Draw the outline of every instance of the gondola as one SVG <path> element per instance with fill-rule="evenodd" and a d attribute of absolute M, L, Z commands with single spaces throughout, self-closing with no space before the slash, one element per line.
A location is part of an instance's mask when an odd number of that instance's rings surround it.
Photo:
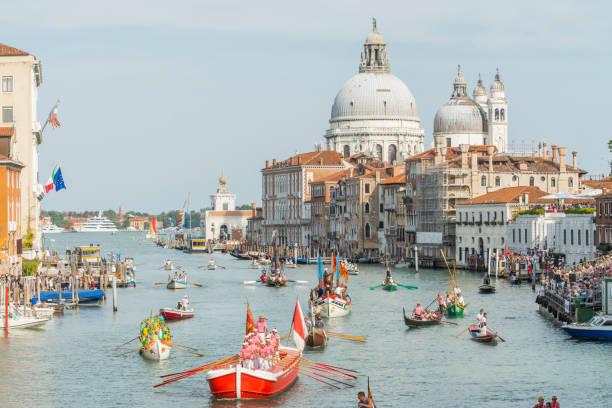
<path fill-rule="evenodd" d="M 487 334 L 485 335 L 481 335 L 480 332 L 480 327 L 477 325 L 471 325 L 468 330 L 470 334 L 472 340 L 479 342 L 484 342 L 489 343 L 495 340 L 497 336 L 497 333 L 492 331 L 488 328 L 487 329 Z"/>
<path fill-rule="evenodd" d="M 312 327 L 305 339 L 306 346 L 311 347 L 325 347 L 327 343 L 327 338 L 328 340 L 327 334 L 324 328 L 320 328 Z"/>
<path fill-rule="evenodd" d="M 483 284 L 479 286 L 479 292 L 482 293 L 494 293 L 496 290 L 496 288 L 494 284 Z"/>
<path fill-rule="evenodd" d="M 405 323 L 407 326 L 414 327 L 423 327 L 436 325 L 440 323 L 441 321 L 442 316 L 441 315 L 436 319 L 429 319 L 425 320 L 413 319 L 412 318 L 407 316 L 405 312 L 405 308 L 403 308 L 403 312 Z"/>

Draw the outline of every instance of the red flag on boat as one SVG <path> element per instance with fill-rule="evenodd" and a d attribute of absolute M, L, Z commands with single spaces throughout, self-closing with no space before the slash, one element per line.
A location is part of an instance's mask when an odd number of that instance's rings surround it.
<path fill-rule="evenodd" d="M 249 303 L 247 301 L 247 306 L 246 325 L 246 334 L 247 334 L 255 330 L 255 324 L 254 319 L 251 312 Z"/>
<path fill-rule="evenodd" d="M 296 347 L 300 352 L 304 349 L 305 343 L 306 332 L 306 328 L 302 311 L 297 299 L 294 313 L 293 318 L 293 339 L 296 345 Z"/>
<path fill-rule="evenodd" d="M 332 256 L 332 273 L 335 273 L 337 270 L 336 257 L 334 256 Z"/>

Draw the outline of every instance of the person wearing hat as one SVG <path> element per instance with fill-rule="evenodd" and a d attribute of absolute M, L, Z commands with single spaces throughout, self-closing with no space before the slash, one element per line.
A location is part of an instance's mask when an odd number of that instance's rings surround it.
<path fill-rule="evenodd" d="M 264 316 L 260 315 L 258 320 L 256 324 L 256 328 L 259 335 L 262 341 L 265 341 L 265 334 L 266 336 L 268 330 L 267 325 L 265 321 L 266 320 Z"/>
<path fill-rule="evenodd" d="M 188 310 L 189 306 L 189 302 L 188 297 L 189 296 L 185 295 L 182 300 L 182 306 L 183 310 Z"/>
<path fill-rule="evenodd" d="M 420 302 L 417 302 L 416 306 L 413 310 L 413 314 L 415 319 L 420 320 L 422 319 L 423 311 L 422 307 Z"/>

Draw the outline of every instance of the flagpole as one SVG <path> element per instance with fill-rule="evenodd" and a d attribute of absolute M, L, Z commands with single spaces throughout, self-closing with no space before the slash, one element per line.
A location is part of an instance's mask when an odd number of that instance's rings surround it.
<path fill-rule="evenodd" d="M 41 130 L 41 134 L 43 133 L 46 127 L 49 122 L 49 119 L 53 113 L 53 112 L 58 106 L 60 102 L 59 98 L 56 103 L 51 110 Z"/>

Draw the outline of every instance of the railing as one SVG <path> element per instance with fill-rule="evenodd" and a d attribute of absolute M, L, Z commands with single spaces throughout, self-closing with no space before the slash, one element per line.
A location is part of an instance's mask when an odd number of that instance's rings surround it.
<path fill-rule="evenodd" d="M 385 203 L 384 206 L 384 210 L 395 211 L 397 206 L 396 203 Z"/>
<path fill-rule="evenodd" d="M 385 235 L 390 236 L 395 236 L 397 235 L 397 231 L 396 227 L 387 227 L 385 231 Z"/>

